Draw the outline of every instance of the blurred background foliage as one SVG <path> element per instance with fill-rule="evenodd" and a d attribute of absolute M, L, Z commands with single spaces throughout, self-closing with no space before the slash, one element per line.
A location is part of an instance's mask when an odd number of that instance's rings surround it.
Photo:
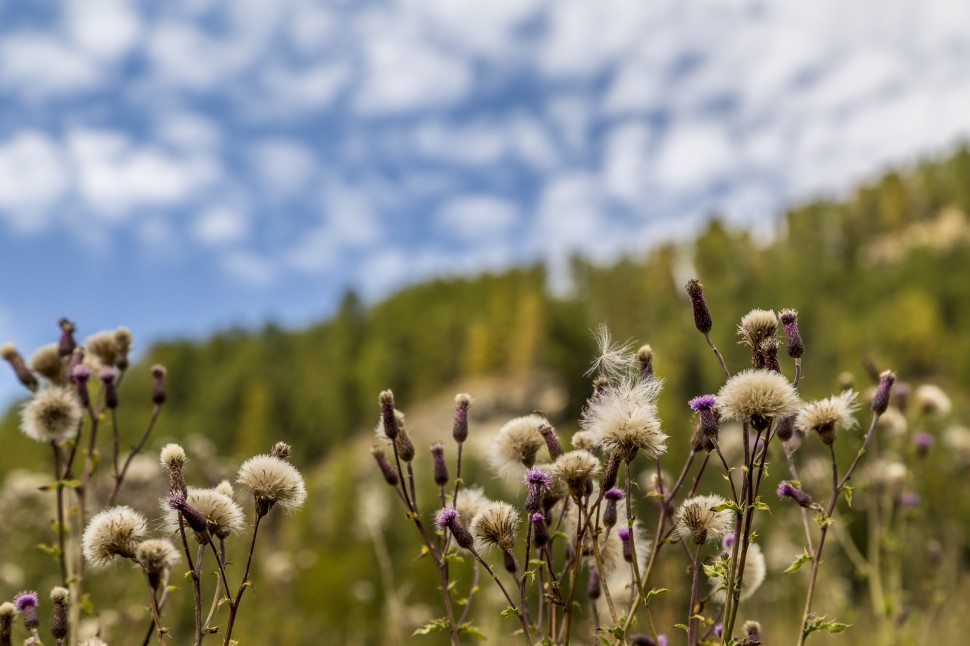
<path fill-rule="evenodd" d="M 672 444 L 668 470 L 678 469 L 688 448 L 690 397 L 719 388 L 720 368 L 693 327 L 682 284 L 693 275 L 702 279 L 714 318 L 713 338 L 734 370 L 747 364 L 746 351 L 735 343 L 735 324 L 750 308 L 797 308 L 806 351 L 801 392 L 805 399 L 837 392 L 839 373 L 852 372 L 857 390 L 871 386 L 874 372 L 891 366 L 905 383 L 938 383 L 955 399 L 958 419 L 966 410 L 970 370 L 970 150 L 963 146 L 950 156 L 891 171 L 840 200 L 818 200 L 793 207 L 779 218 L 771 237 L 729 227 L 715 217 L 690 241 L 658 244 L 648 252 L 600 265 L 576 256 L 571 263 L 568 293 L 549 291 L 544 267 L 539 264 L 476 277 L 444 278 L 410 287 L 370 306 L 348 291 L 331 319 L 298 331 L 268 325 L 260 330 L 233 329 L 204 340 L 169 340 L 145 349 L 122 383 L 123 431 L 132 444 L 150 413 L 148 366 L 158 361 L 168 367 L 169 398 L 144 463 L 144 483 L 132 482 L 126 502 L 153 511 L 166 486 L 153 456 L 164 440 L 184 441 L 190 455 L 189 484 L 214 484 L 232 473 L 242 460 L 282 439 L 295 446 L 291 459 L 306 472 L 311 495 L 307 508 L 290 517 L 271 517 L 255 570 L 256 595 L 246 601 L 238 634 L 242 644 L 386 644 L 406 639 L 417 624 L 439 614 L 431 567 L 417 559 L 418 543 L 394 502 L 377 485 L 366 449 L 377 414 L 377 392 L 392 387 L 400 409 L 435 409 L 415 436 L 424 443 L 449 437 L 452 394 L 460 388 L 479 398 L 472 420 L 472 434 L 488 423 L 540 408 L 550 413 L 565 437 L 572 430 L 590 388 L 585 372 L 595 350 L 589 330 L 604 321 L 618 337 L 652 344 L 657 372 L 667 383 L 659 405 Z M 44 504 L 24 469 L 42 469 L 47 454 L 19 433 L 17 405 L 1 421 L 4 522 L 0 531 L 0 592 L 5 599 L 22 587 L 49 587 L 57 567 L 34 545 L 50 540 L 48 519 L 22 510 Z M 954 574 L 966 571 L 970 505 L 954 496 L 954 456 L 937 444 L 918 481 L 923 504 L 908 543 L 890 548 L 913 551 L 906 575 L 935 591 L 944 583 L 926 581 L 921 568 L 925 545 L 934 540 L 947 547 Z M 148 626 L 137 582 L 108 574 L 94 604 L 120 610 L 103 618 L 118 643 L 133 643 L 124 618 L 139 617 L 137 633 Z M 790 635 L 803 598 L 804 576 L 777 573 L 766 588 L 775 601 L 752 604 L 771 634 Z M 875 625 L 859 576 L 844 576 L 841 597 L 860 599 L 839 618 L 859 625 L 855 640 Z M 189 590 L 177 576 L 180 589 L 166 615 L 183 632 L 191 621 Z M 850 571 L 842 549 L 833 543 L 822 570 L 832 576 Z M 660 621 L 673 625 L 686 603 L 673 593 Z M 467 470 L 494 491 L 500 488 L 473 460 Z M 474 621 L 500 632 L 511 628 L 479 613 Z M 862 524 L 848 526 L 862 545 L 868 538 Z M 945 636 L 947 621 L 919 626 Z M 773 633 L 773 624 L 790 612 L 793 620 Z M 954 575 L 953 592 L 966 592 Z M 823 593 L 819 606 L 836 603 Z M 856 445 L 842 445 L 846 457 Z"/>

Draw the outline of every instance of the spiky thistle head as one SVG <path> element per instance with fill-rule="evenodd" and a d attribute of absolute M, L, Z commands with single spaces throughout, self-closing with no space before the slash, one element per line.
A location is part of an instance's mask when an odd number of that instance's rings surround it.
<path fill-rule="evenodd" d="M 696 279 L 692 279 L 687 282 L 685 289 L 691 301 L 695 325 L 696 329 L 703 334 L 708 334 L 712 328 L 712 318 L 703 293 L 703 285 Z"/>
<path fill-rule="evenodd" d="M 592 451 L 595 447 L 596 443 L 596 439 L 594 434 L 588 431 L 578 431 L 571 437 L 571 443 L 574 449 L 578 449 Z"/>
<path fill-rule="evenodd" d="M 153 588 L 157 588 L 160 582 L 169 571 L 179 562 L 181 555 L 169 539 L 148 539 L 139 544 L 135 554 L 135 559 L 146 573 Z"/>
<path fill-rule="evenodd" d="M 251 492 L 256 499 L 257 515 L 265 515 L 274 505 L 278 505 L 288 513 L 302 506 L 306 499 L 307 493 L 303 477 L 293 465 L 282 459 L 268 455 L 257 455 L 245 461 L 238 471 L 236 482 Z"/>
<path fill-rule="evenodd" d="M 242 531 L 244 524 L 244 513 L 241 507 L 229 496 L 214 489 L 189 487 L 184 501 L 205 519 L 207 528 L 212 536 L 223 538 Z M 179 513 L 177 509 L 173 509 L 166 504 L 166 513 L 163 520 L 165 531 L 174 534 L 179 532 Z M 196 531 L 196 540 L 201 544 L 207 543 L 208 539 L 203 532 L 201 536 Z"/>
<path fill-rule="evenodd" d="M 588 484 L 595 475 L 599 473 L 601 467 L 600 462 L 595 456 L 585 450 L 575 450 L 564 454 L 555 461 L 550 468 L 550 472 L 553 478 L 565 484 L 572 496 L 581 496 L 585 494 Z"/>
<path fill-rule="evenodd" d="M 85 339 L 84 346 L 86 355 L 95 359 L 97 363 L 97 367 L 115 367 L 118 357 L 118 349 L 114 332 L 112 331 L 101 331 L 89 336 Z"/>
<path fill-rule="evenodd" d="M 775 336 L 777 332 L 778 319 L 772 310 L 753 309 L 742 318 L 738 328 L 738 334 L 741 338 L 740 343 L 749 346 L 753 351 L 757 351 L 764 340 Z"/>
<path fill-rule="evenodd" d="M 750 423 L 756 428 L 765 429 L 770 419 L 794 413 L 797 409 L 800 402 L 796 391 L 784 376 L 772 371 L 749 369 L 736 374 L 727 381 L 717 394 L 716 410 L 725 418 Z"/>
<path fill-rule="evenodd" d="M 69 629 L 68 607 L 70 602 L 70 593 L 68 589 L 63 587 L 58 586 L 53 588 L 50 593 L 50 597 L 52 604 L 52 608 L 50 624 L 52 636 L 58 641 L 62 640 L 67 636 Z"/>
<path fill-rule="evenodd" d="M 473 400 L 469 394 L 465 393 L 458 393 L 455 398 L 455 410 L 453 424 L 453 438 L 458 444 L 462 444 L 468 437 L 468 412 Z"/>
<path fill-rule="evenodd" d="M 147 521 L 143 516 L 126 506 L 116 506 L 104 510 L 90 520 L 82 536 L 83 553 L 87 561 L 95 567 L 102 567 L 111 563 L 115 556 L 126 558 L 134 558 L 138 543 L 144 538 L 147 527 Z"/>
<path fill-rule="evenodd" d="M 504 551 L 509 552 L 514 548 L 515 537 L 519 522 L 519 517 L 514 507 L 506 502 L 494 501 L 489 504 L 472 519 L 471 530 L 480 551 L 496 545 Z"/>
<path fill-rule="evenodd" d="M 83 412 L 80 402 L 72 390 L 58 386 L 51 386 L 39 391 L 25 404 L 21 412 L 21 429 L 24 434 L 37 441 L 46 443 L 53 442 L 60 443 L 76 437 Z"/>
<path fill-rule="evenodd" d="M 62 383 L 64 375 L 64 363 L 58 349 L 58 343 L 50 343 L 42 346 L 34 352 L 29 361 L 29 366 L 32 371 L 39 374 L 52 383 Z"/>
<path fill-rule="evenodd" d="M 667 435 L 662 432 L 656 401 L 662 386 L 662 381 L 657 379 L 644 380 L 623 380 L 609 389 L 588 406 L 580 422 L 581 428 L 591 433 L 607 453 L 617 455 L 626 462 L 631 462 L 640 451 L 652 458 L 657 458 L 665 452 Z"/>
<path fill-rule="evenodd" d="M 834 441 L 837 428 L 848 430 L 854 428 L 857 424 L 854 414 L 859 407 L 857 401 L 858 393 L 851 391 L 845 391 L 840 394 L 807 403 L 799 410 L 795 420 L 795 428 L 806 434 L 812 431 L 817 432 L 822 440 L 826 445 L 831 445 Z"/>
<path fill-rule="evenodd" d="M 804 508 L 812 508 L 814 503 L 810 495 L 791 482 L 787 481 L 781 481 L 777 487 L 776 492 L 779 498 L 790 498 L 795 501 L 798 505 Z"/>
<path fill-rule="evenodd" d="M 786 349 L 789 356 L 795 359 L 800 359 L 804 353 L 804 346 L 798 329 L 797 320 L 797 311 L 793 309 L 782 309 L 779 313 L 778 318 L 784 329 Z"/>
<path fill-rule="evenodd" d="M 727 508 L 715 509 L 725 504 L 725 499 L 717 495 L 695 496 L 684 501 L 675 514 L 675 531 L 683 539 L 689 539 L 698 545 L 719 539 L 732 529 L 734 522 L 733 513 Z"/>
<path fill-rule="evenodd" d="M 542 426 L 548 423 L 543 415 L 533 414 L 513 419 L 502 427 L 492 443 L 489 459 L 493 468 L 503 477 L 517 479 L 528 469 L 534 465 L 538 451 L 545 445 L 545 441 L 539 430 Z"/>

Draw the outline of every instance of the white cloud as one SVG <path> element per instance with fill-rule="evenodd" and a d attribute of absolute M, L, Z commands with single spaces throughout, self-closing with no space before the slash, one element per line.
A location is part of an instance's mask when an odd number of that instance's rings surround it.
<path fill-rule="evenodd" d="M 92 61 L 67 45 L 58 37 L 39 32 L 35 33 L 21 33 L 5 36 L 0 44 L 0 85 L 12 89 L 32 99 L 38 99 L 50 96 L 65 95 L 87 90 L 103 82 L 103 70 Z"/>
<path fill-rule="evenodd" d="M 399 25 L 389 24 L 383 20 L 366 21 L 361 30 L 365 62 L 363 82 L 356 97 L 356 105 L 361 112 L 367 114 L 397 113 L 453 105 L 463 98 L 472 88 L 472 73 L 469 61 L 445 51 L 417 35 L 403 33 Z"/>
<path fill-rule="evenodd" d="M 483 244 L 496 241 L 513 229 L 520 219 L 518 206 L 507 200 L 487 195 L 473 195 L 453 199 L 445 203 L 435 215 L 435 224 L 439 232 L 449 237 L 467 242 L 477 242 Z"/>
<path fill-rule="evenodd" d="M 186 152 L 194 152 L 216 149 L 222 144 L 223 136 L 218 125 L 213 121 L 200 115 L 187 112 L 172 114 L 165 112 L 156 128 L 160 140 Z"/>
<path fill-rule="evenodd" d="M 193 226 L 193 232 L 196 238 L 204 244 L 215 246 L 239 241 L 245 238 L 248 232 L 249 225 L 247 216 L 238 210 L 223 206 L 214 206 L 199 214 Z"/>
<path fill-rule="evenodd" d="M 719 179 L 724 179 L 735 167 L 736 156 L 733 143 L 723 127 L 711 122 L 679 122 L 674 124 L 664 136 L 656 161 L 654 179 L 664 190 L 684 192 L 694 190 L 703 190 Z"/>
<path fill-rule="evenodd" d="M 277 196 L 292 196 L 305 189 L 317 170 L 317 165 L 312 152 L 302 145 L 283 138 L 263 140 L 255 144 L 249 154 L 251 161 L 265 189 Z"/>
<path fill-rule="evenodd" d="M 273 284 L 278 276 L 277 265 L 272 261 L 253 253 L 247 251 L 235 250 L 222 256 L 220 262 L 224 270 L 241 284 L 255 288 L 264 288 Z"/>
<path fill-rule="evenodd" d="M 66 29 L 73 40 L 81 50 L 100 60 L 115 60 L 129 51 L 134 45 L 140 34 L 141 26 L 140 17 L 134 4 L 126 0 L 70 0 L 66 6 Z"/>
<path fill-rule="evenodd" d="M 558 164 L 558 151 L 543 124 L 536 118 L 517 115 L 502 121 L 480 121 L 461 124 L 455 124 L 436 120 L 422 123 L 413 133 L 413 145 L 417 153 L 428 158 L 471 166 L 484 166 L 507 160 L 516 160 L 538 169 L 548 169 Z"/>
<path fill-rule="evenodd" d="M 39 231 L 46 228 L 49 218 L 49 212 L 65 195 L 70 183 L 70 170 L 56 144 L 45 133 L 30 130 L 19 132 L 6 141 L 0 143 L 0 216 L 6 219 L 13 228 L 24 231 Z"/>
<path fill-rule="evenodd" d="M 639 122 L 631 122 L 616 127 L 609 133 L 604 148 L 604 183 L 607 191 L 616 198 L 633 205 L 643 200 L 652 169 L 650 163 L 650 147 L 654 139 L 654 134 L 651 129 Z"/>

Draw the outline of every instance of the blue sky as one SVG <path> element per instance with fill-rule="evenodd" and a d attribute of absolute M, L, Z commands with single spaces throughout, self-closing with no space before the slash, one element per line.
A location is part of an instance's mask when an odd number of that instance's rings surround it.
<path fill-rule="evenodd" d="M 690 232 L 714 209 L 734 222 L 763 228 L 785 202 L 843 190 L 887 165 L 946 149 L 970 132 L 970 4 L 961 0 L 817 2 L 582 0 L 402 0 L 396 2 L 289 0 L 39 0 L 29 3 L 0 0 L 0 328 L 25 354 L 56 336 L 56 320 L 64 314 L 79 322 L 80 335 L 126 323 L 141 341 L 272 321 L 305 325 L 330 311 L 342 289 L 353 286 L 372 299 L 429 274 L 474 272 L 541 257 L 557 268 L 572 250 L 603 260 Z M 0 384 L 0 397 L 13 392 L 12 377 Z"/>

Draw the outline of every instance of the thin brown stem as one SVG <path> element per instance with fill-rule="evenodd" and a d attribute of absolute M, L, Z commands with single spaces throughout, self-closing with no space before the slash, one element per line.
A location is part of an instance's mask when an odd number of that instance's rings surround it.
<path fill-rule="evenodd" d="M 700 562 L 699 553 L 701 545 L 698 544 L 693 555 L 692 564 L 692 580 L 690 598 L 690 603 L 688 613 L 688 646 L 696 646 L 698 639 L 698 625 L 695 616 L 695 608 L 697 604 L 698 592 L 699 588 L 698 584 L 699 580 L 699 566 Z"/>
<path fill-rule="evenodd" d="M 145 577 L 149 601 L 149 606 L 151 611 L 155 629 L 161 645 L 165 646 L 165 631 L 160 622 L 160 615 L 157 603 L 157 590 L 152 586 L 147 572 L 143 568 L 143 573 Z"/>
<path fill-rule="evenodd" d="M 152 433 L 160 412 L 161 406 L 157 404 L 153 408 L 152 413 L 145 431 L 137 444 L 129 452 L 120 472 L 116 472 L 115 481 L 111 494 L 109 496 L 107 505 L 112 506 L 120 490 L 128 470 L 133 459 L 143 448 Z"/>
<path fill-rule="evenodd" d="M 57 521 L 56 531 L 58 543 L 58 557 L 61 575 L 61 586 L 67 587 L 68 576 L 67 557 L 65 545 L 65 534 L 66 528 L 64 516 L 63 486 L 60 479 L 61 469 L 61 461 L 62 457 L 60 448 L 55 440 L 51 442 L 54 459 L 54 463 L 55 481 L 54 485 L 56 493 Z"/>
<path fill-rule="evenodd" d="M 722 356 L 711 339 L 709 333 L 704 334 L 705 339 L 712 350 L 718 361 L 727 379 L 731 379 L 731 374 Z"/>
<path fill-rule="evenodd" d="M 248 580 L 254 554 L 258 531 L 261 521 L 264 515 L 257 512 L 255 518 L 254 527 L 245 568 L 235 597 L 230 604 L 230 610 L 224 642 L 224 646 L 229 646 L 232 633 L 241 600 L 245 591 L 251 584 Z"/>

